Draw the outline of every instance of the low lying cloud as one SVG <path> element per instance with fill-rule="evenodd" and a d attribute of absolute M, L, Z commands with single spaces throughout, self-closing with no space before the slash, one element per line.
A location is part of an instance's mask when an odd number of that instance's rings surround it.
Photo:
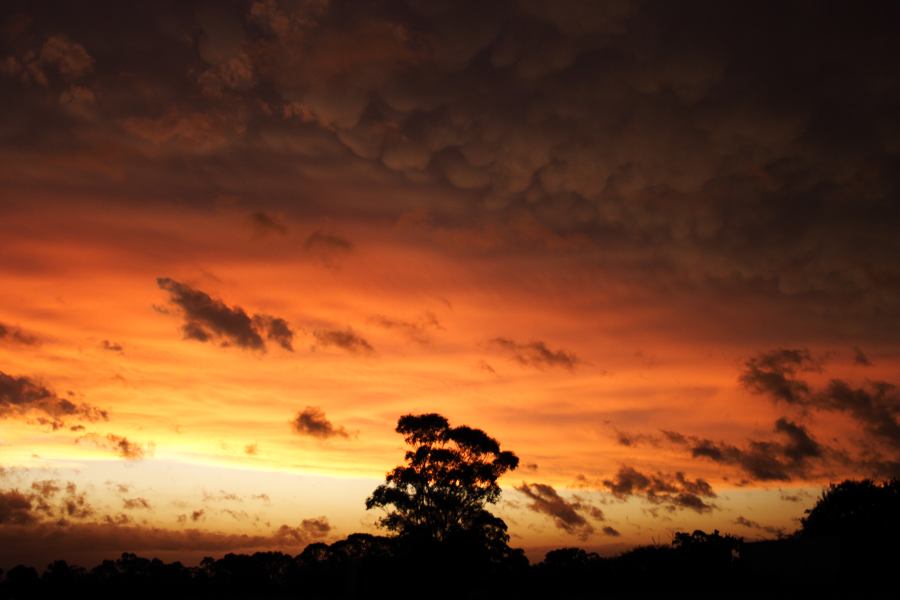
<path fill-rule="evenodd" d="M 604 515 L 600 509 L 589 504 L 578 498 L 571 501 L 565 499 L 550 485 L 538 483 L 529 484 L 524 482 L 514 488 L 532 500 L 528 507 L 533 511 L 550 517 L 556 527 L 583 540 L 587 538 L 594 533 L 594 528 L 582 513 L 586 513 L 594 519 L 600 521 L 604 520 Z"/>
<path fill-rule="evenodd" d="M 827 449 L 813 438 L 806 428 L 781 417 L 775 424 L 774 431 L 782 435 L 787 441 L 781 442 L 752 440 L 743 448 L 722 442 L 715 442 L 711 440 L 685 436 L 684 442 L 694 457 L 706 458 L 718 463 L 737 466 L 752 480 L 767 481 L 778 480 L 787 481 L 795 477 L 804 477 L 809 476 L 816 460 L 824 457 Z"/>
<path fill-rule="evenodd" d="M 768 396 L 774 401 L 805 408 L 842 413 L 856 421 L 873 438 L 894 448 L 900 448 L 900 395 L 895 384 L 882 381 L 870 381 L 862 386 L 855 386 L 842 379 L 832 379 L 822 389 L 815 389 L 805 380 L 800 378 L 801 372 L 822 371 L 822 363 L 812 359 L 807 349 L 780 349 L 755 355 L 745 363 L 745 369 L 740 378 L 743 385 L 752 392 Z M 861 364 L 869 360 L 857 349 L 856 363 Z"/>
<path fill-rule="evenodd" d="M 111 433 L 104 436 L 94 433 L 89 433 L 76 439 L 76 443 L 86 442 L 110 451 L 127 460 L 134 461 L 138 461 L 153 454 L 155 447 L 153 443 L 141 444 L 130 441 L 126 437 Z"/>
<path fill-rule="evenodd" d="M 22 330 L 21 328 L 0 322 L 0 343 L 7 343 L 30 346 L 39 344 L 39 339 L 35 336 Z"/>
<path fill-rule="evenodd" d="M 779 537 L 784 536 L 785 532 L 783 528 L 781 528 L 770 526 L 765 526 L 755 521 L 739 515 L 735 520 L 735 524 L 751 529 L 757 530 Z"/>
<path fill-rule="evenodd" d="M 313 334 L 318 345 L 324 347 L 336 347 L 355 354 L 366 354 L 373 353 L 374 349 L 368 341 L 358 334 L 348 328 L 347 330 L 327 329 L 314 330 Z"/>
<path fill-rule="evenodd" d="M 108 412 L 86 403 L 77 404 L 65 398 L 61 398 L 49 389 L 31 378 L 23 376 L 13 376 L 0 371 L 0 418 L 23 418 L 31 416 L 40 424 L 51 426 L 55 430 L 64 427 L 68 418 L 93 422 L 108 419 Z"/>
<path fill-rule="evenodd" d="M 286 235 L 288 231 L 286 226 L 274 217 L 263 211 L 256 211 L 250 214 L 249 219 L 251 225 L 254 229 L 257 235 L 262 236 L 271 234 Z"/>
<path fill-rule="evenodd" d="M 539 368 L 550 367 L 561 367 L 572 371 L 581 361 L 575 354 L 561 349 L 552 351 L 543 341 L 534 341 L 526 343 L 520 343 L 507 338 L 497 337 L 489 342 L 521 364 Z"/>
<path fill-rule="evenodd" d="M 414 321 L 410 321 L 388 317 L 383 315 L 374 315 L 370 320 L 375 324 L 386 329 L 398 331 L 402 333 L 411 340 L 420 344 L 427 344 L 431 342 L 431 338 L 430 333 L 435 330 L 443 329 L 435 315 L 430 312 L 426 312 Z"/>
<path fill-rule="evenodd" d="M 246 349 L 265 351 L 266 347 L 265 340 L 273 341 L 288 351 L 292 351 L 293 332 L 286 321 L 282 318 L 261 314 L 251 316 L 242 308 L 238 306 L 229 307 L 224 302 L 188 285 L 166 277 L 158 277 L 157 282 L 159 288 L 169 293 L 171 303 L 179 308 L 184 318 L 182 329 L 185 338 L 205 342 L 215 339 L 219 340 L 224 346 L 233 345 Z"/>
<path fill-rule="evenodd" d="M 645 474 L 630 466 L 622 466 L 614 477 L 603 481 L 603 486 L 616 497 L 623 500 L 633 496 L 643 497 L 649 502 L 662 505 L 668 510 L 689 509 L 699 513 L 710 512 L 716 508 L 715 504 L 705 501 L 704 498 L 715 498 L 716 495 L 709 483 L 700 478 L 692 481 L 679 471 L 672 475 L 663 473 Z"/>
<path fill-rule="evenodd" d="M 127 517 L 121 520 L 120 515 L 109 515 L 94 522 L 67 523 L 63 524 L 46 522 L 0 523 L 0 560 L 5 566 L 27 561 L 46 563 L 62 557 L 73 559 L 90 552 L 97 556 L 113 556 L 123 552 L 154 553 L 169 551 L 191 551 L 217 553 L 259 550 L 287 550 L 295 552 L 313 542 L 327 538 L 333 530 L 325 517 L 305 519 L 297 526 L 282 525 L 269 534 L 240 534 L 192 528 L 173 529 L 133 525 Z"/>
<path fill-rule="evenodd" d="M 349 433 L 341 426 L 334 426 L 327 418 L 324 412 L 321 408 L 311 406 L 298 413 L 292 422 L 292 426 L 296 432 L 302 435 L 325 439 L 336 437 L 349 438 Z"/>

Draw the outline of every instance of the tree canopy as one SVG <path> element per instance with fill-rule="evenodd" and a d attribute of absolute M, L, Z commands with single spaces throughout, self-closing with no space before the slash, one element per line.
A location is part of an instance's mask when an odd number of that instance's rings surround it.
<path fill-rule="evenodd" d="M 475 536 L 481 544 L 500 543 L 504 546 L 508 540 L 505 523 L 486 510 L 486 505 L 499 501 L 501 490 L 497 482 L 502 474 L 517 467 L 519 459 L 513 452 L 501 450 L 498 442 L 481 430 L 465 426 L 451 427 L 447 419 L 438 413 L 401 416 L 396 429 L 411 448 L 405 455 L 405 464 L 398 466 L 387 474 L 385 483 L 378 486 L 366 502 L 367 509 L 382 508 L 386 514 L 378 521 L 381 526 L 404 537 L 423 538 L 439 542 Z"/>

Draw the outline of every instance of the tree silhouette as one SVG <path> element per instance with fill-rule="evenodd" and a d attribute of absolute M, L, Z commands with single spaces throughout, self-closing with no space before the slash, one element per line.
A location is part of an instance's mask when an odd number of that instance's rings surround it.
<path fill-rule="evenodd" d="M 849 480 L 831 485 L 821 496 L 814 507 L 806 511 L 807 515 L 802 520 L 801 536 L 806 537 L 834 536 L 846 539 L 860 539 L 876 537 L 895 537 L 900 534 L 900 480 L 895 479 L 878 484 L 870 480 L 853 481 Z"/>
<path fill-rule="evenodd" d="M 506 524 L 485 509 L 486 504 L 498 502 L 501 491 L 497 481 L 502 474 L 517 467 L 519 460 L 514 453 L 501 450 L 498 442 L 483 431 L 466 426 L 450 427 L 447 419 L 439 414 L 406 415 L 400 418 L 396 429 L 412 449 L 405 453 L 405 464 L 395 468 L 387 474 L 385 483 L 377 487 L 366 502 L 367 509 L 382 508 L 387 512 L 378 524 L 402 537 L 422 539 L 440 543 L 455 542 L 468 539 L 489 550 L 492 545 L 507 546 Z"/>

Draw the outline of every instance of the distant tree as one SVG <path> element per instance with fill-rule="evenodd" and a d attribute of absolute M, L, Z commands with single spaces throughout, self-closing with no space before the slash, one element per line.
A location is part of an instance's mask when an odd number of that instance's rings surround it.
<path fill-rule="evenodd" d="M 378 524 L 402 537 L 430 540 L 440 543 L 465 539 L 487 548 L 494 544 L 507 548 L 506 524 L 486 510 L 486 505 L 497 502 L 502 492 L 497 482 L 504 473 L 517 467 L 519 460 L 514 453 L 501 450 L 498 442 L 483 431 L 466 426 L 451 427 L 444 416 L 432 414 L 407 415 L 400 418 L 396 430 L 411 448 L 405 455 L 405 462 L 388 473 L 384 484 L 378 486 L 366 502 L 367 509 L 380 508 L 387 512 Z"/>

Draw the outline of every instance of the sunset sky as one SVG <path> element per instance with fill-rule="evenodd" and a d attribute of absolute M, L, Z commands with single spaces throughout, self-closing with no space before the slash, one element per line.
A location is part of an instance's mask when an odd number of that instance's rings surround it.
<path fill-rule="evenodd" d="M 538 561 L 549 548 L 577 545 L 611 555 L 639 544 L 669 541 L 676 530 L 715 529 L 754 539 L 792 531 L 828 481 L 900 476 L 900 204 L 900 84 L 897 4 L 668 2 L 243 0 L 224 2 L 3 2 L 0 23 L 0 566 L 61 558 L 87 566 L 126 551 L 194 564 L 203 556 L 272 548 L 296 554 L 308 543 L 379 531 L 364 499 L 403 458 L 403 440 L 393 429 L 403 413 L 439 412 L 455 423 L 482 428 L 522 460 L 503 480 L 503 499 L 493 510 L 508 523 L 512 542 Z"/>

